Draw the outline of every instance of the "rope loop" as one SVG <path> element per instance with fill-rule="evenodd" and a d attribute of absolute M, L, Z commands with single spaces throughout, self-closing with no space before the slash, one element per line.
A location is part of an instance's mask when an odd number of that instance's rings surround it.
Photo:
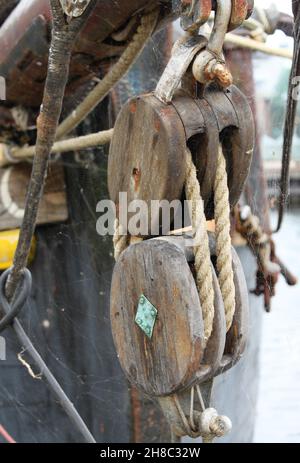
<path fill-rule="evenodd" d="M 17 291 L 18 291 L 16 298 L 10 304 L 7 298 L 5 292 L 6 283 L 12 271 L 12 268 L 5 270 L 1 276 L 0 281 L 0 307 L 2 308 L 5 315 L 0 321 L 0 333 L 13 323 L 14 319 L 18 316 L 19 313 L 26 303 L 29 297 L 31 292 L 32 283 L 32 279 L 31 272 L 27 268 L 23 269 L 21 276 L 21 280 Z"/>
<path fill-rule="evenodd" d="M 186 193 L 186 199 L 192 202 L 191 213 L 191 218 L 196 244 L 194 251 L 195 257 L 196 281 L 203 314 L 204 328 L 204 336 L 207 343 L 211 335 L 213 327 L 214 311 L 214 295 L 209 244 L 203 202 L 201 196 L 200 186 L 197 178 L 197 174 L 190 150 L 187 148 L 187 169 L 185 189 Z M 230 329 L 235 311 L 235 290 L 232 263 L 230 229 L 230 216 L 229 193 L 226 166 L 226 162 L 220 142 L 219 149 L 217 167 L 214 189 L 215 223 L 216 223 L 216 240 L 217 262 L 218 278 L 225 308 L 226 324 L 226 331 Z"/>
<path fill-rule="evenodd" d="M 187 418 L 178 395 L 174 393 L 173 398 L 174 402 L 181 420 L 182 431 L 188 436 L 194 439 L 199 437 L 203 437 L 203 442 L 210 443 L 216 438 L 225 436 L 227 434 L 231 431 L 232 425 L 231 420 L 226 416 L 222 416 L 218 414 L 217 410 L 211 407 L 207 408 L 205 406 L 200 387 L 201 386 L 197 385 L 190 388 L 190 405 L 189 418 Z M 195 410 L 195 388 L 196 391 L 201 410 Z M 173 432 L 176 436 L 176 431 L 174 428 Z"/>

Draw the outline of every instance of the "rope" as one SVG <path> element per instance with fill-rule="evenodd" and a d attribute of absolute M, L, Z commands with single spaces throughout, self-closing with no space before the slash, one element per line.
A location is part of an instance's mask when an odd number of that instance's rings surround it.
<path fill-rule="evenodd" d="M 239 36 L 235 34 L 231 33 L 227 33 L 224 42 L 226 44 L 231 44 L 240 47 L 261 52 L 268 55 L 281 57 L 289 59 L 293 59 L 293 53 L 289 50 L 281 48 L 271 47 L 264 43 L 259 42 L 253 39 L 246 37 Z"/>
<path fill-rule="evenodd" d="M 210 337 L 213 329 L 214 310 L 214 294 L 209 245 L 204 208 L 195 166 L 193 162 L 190 150 L 187 150 L 187 169 L 185 189 L 187 200 L 192 202 L 191 216 L 193 229 L 195 234 L 195 259 L 196 281 L 203 314 L 204 328 L 204 336 L 206 344 Z M 227 180 L 226 163 L 222 150 L 222 146 L 220 144 L 218 157 L 216 177 L 214 187 L 215 220 L 216 224 L 216 247 L 218 278 L 225 308 L 226 330 L 230 329 L 235 311 L 235 289 L 233 276 L 232 263 L 230 231 L 230 218 L 229 195 Z"/>
<path fill-rule="evenodd" d="M 56 139 L 61 139 L 79 125 L 79 124 L 107 95 L 110 91 L 129 70 L 143 49 L 147 41 L 151 36 L 156 25 L 159 13 L 158 8 L 148 14 L 143 16 L 140 24 L 132 40 L 117 62 L 113 67 L 70 115 L 58 126 L 56 134 Z M 52 153 L 72 151 L 72 150 L 83 149 L 109 143 L 111 140 L 113 129 L 93 134 L 68 140 L 59 141 L 54 144 L 51 151 Z M 17 160 L 35 156 L 36 146 L 30 146 L 22 148 L 14 148 L 8 153 L 12 158 Z M 10 160 L 2 153 L 0 159 L 0 167 L 7 165 Z"/>
<path fill-rule="evenodd" d="M 141 22 L 132 40 L 118 61 L 113 67 L 105 76 L 101 81 L 88 95 L 82 102 L 59 126 L 57 132 L 57 139 L 61 138 L 71 131 L 101 102 L 114 86 L 127 72 L 134 63 L 152 34 L 157 23 L 159 10 L 157 9 L 142 17 Z"/>
<path fill-rule="evenodd" d="M 134 244 L 143 241 L 143 237 L 139 236 L 134 236 L 124 233 L 124 229 L 117 218 L 115 219 L 114 228 L 113 244 L 114 246 L 114 257 L 116 261 L 117 261 L 121 254 L 126 248 L 132 244 Z"/>
<path fill-rule="evenodd" d="M 58 126 L 56 134 L 56 139 L 61 139 L 76 127 L 105 97 L 120 79 L 126 74 L 142 51 L 147 41 L 152 34 L 157 22 L 159 10 L 157 9 L 143 16 L 140 24 L 132 40 L 118 61 L 93 90 L 87 96 L 77 108 Z M 57 142 L 53 145 L 51 152 L 53 153 L 70 151 L 78 149 L 83 149 L 109 143 L 111 140 L 113 129 L 100 132 L 98 133 L 63 141 Z M 16 160 L 34 156 L 36 149 L 36 145 L 22 148 L 14 148 L 7 154 Z M 2 154 L 0 158 L 0 163 L 1 167 L 8 164 L 9 159 Z"/>
<path fill-rule="evenodd" d="M 191 216 L 192 226 L 195 234 L 194 238 L 196 245 L 194 252 L 195 256 L 196 281 L 202 310 L 204 326 L 204 337 L 206 344 L 212 333 L 214 314 L 214 298 L 213 281 L 210 256 L 209 242 L 206 227 L 206 221 L 203 202 L 201 198 L 200 186 L 197 177 L 196 167 L 193 162 L 191 153 L 188 148 L 186 151 L 187 162 L 185 187 L 186 199 L 191 202 Z"/>
<path fill-rule="evenodd" d="M 120 255 L 128 246 L 128 235 L 123 233 L 123 229 L 121 225 L 119 224 L 119 220 L 115 218 L 114 231 L 113 241 L 114 251 L 114 257 L 116 261 L 117 261 Z"/>
<path fill-rule="evenodd" d="M 226 167 L 226 162 L 223 153 L 222 146 L 220 143 L 217 164 L 217 168 L 214 187 L 214 202 L 215 212 L 216 234 L 216 246 L 217 262 L 218 278 L 225 308 L 226 325 L 227 333 L 232 325 L 233 318 L 235 311 L 235 289 L 232 265 L 231 243 L 230 232 L 230 217 L 229 194 Z"/>
<path fill-rule="evenodd" d="M 85 149 L 107 144 L 110 143 L 113 133 L 113 129 L 110 129 L 91 134 L 55 142 L 51 149 L 51 153 L 60 153 Z M 8 145 L 0 144 L 0 167 L 3 167 L 7 165 L 25 160 L 34 156 L 36 147 L 34 146 L 26 146 L 21 148 L 15 147 L 12 148 Z"/>
<path fill-rule="evenodd" d="M 195 410 L 195 386 L 192 386 L 190 393 L 190 402 L 189 419 L 187 419 L 185 412 L 180 402 L 178 394 L 174 393 L 172 397 L 182 423 L 182 427 L 181 432 L 184 432 L 188 436 L 192 438 L 197 438 L 201 436 L 203 440 L 203 443 L 211 443 L 217 437 L 223 437 L 231 431 L 232 425 L 231 420 L 226 416 L 220 416 L 215 408 L 206 408 L 202 396 L 200 386 L 196 385 L 196 391 L 200 405 L 201 411 Z M 175 429 L 171 429 L 173 433 L 176 434 Z M 194 422 L 196 418 L 197 423 Z"/>

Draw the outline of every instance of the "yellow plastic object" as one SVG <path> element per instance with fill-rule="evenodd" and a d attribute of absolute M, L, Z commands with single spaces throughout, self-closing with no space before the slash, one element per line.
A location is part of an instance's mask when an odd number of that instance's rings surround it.
<path fill-rule="evenodd" d="M 5 270 L 9 268 L 13 265 L 13 260 L 17 245 L 19 237 L 20 229 L 15 230 L 1 231 L 0 234 L 0 270 Z M 33 259 L 35 254 L 36 246 L 36 240 L 37 239 L 33 238 L 31 246 L 30 254 L 29 259 L 30 263 Z"/>

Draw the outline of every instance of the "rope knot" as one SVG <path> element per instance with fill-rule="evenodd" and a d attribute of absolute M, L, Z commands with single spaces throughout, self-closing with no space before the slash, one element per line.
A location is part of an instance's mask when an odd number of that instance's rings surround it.
<path fill-rule="evenodd" d="M 213 408 L 207 408 L 200 414 L 199 423 L 199 429 L 201 429 L 201 434 L 205 442 L 211 442 L 214 438 L 219 437 L 223 437 L 230 432 L 232 428 L 232 424 L 230 419 L 226 416 L 219 416 L 217 410 Z"/>

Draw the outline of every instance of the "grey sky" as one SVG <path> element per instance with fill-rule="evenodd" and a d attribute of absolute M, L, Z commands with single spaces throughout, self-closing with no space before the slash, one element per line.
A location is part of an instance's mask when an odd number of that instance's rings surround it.
<path fill-rule="evenodd" d="M 270 6 L 271 4 L 275 4 L 278 9 L 283 12 L 285 12 L 291 14 L 292 12 L 292 0 L 256 0 L 255 2 L 256 4 L 262 6 L 260 7 L 266 8 Z"/>

